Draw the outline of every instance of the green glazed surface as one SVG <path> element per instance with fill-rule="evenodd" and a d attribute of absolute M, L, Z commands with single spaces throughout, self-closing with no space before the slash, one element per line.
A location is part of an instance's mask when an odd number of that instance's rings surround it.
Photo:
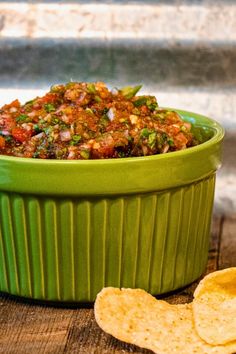
<path fill-rule="evenodd" d="M 82 302 L 93 301 L 103 286 L 130 287 L 140 287 L 155 295 L 167 292 L 189 284 L 201 275 L 206 266 L 215 182 L 215 172 L 221 163 L 221 145 L 224 133 L 219 124 L 203 116 L 181 111 L 182 116 L 193 123 L 195 129 L 202 127 L 201 134 L 212 138 L 202 144 L 186 150 L 157 156 L 111 160 L 69 161 L 35 160 L 1 156 L 0 163 L 0 291 L 35 299 L 68 302 Z"/>

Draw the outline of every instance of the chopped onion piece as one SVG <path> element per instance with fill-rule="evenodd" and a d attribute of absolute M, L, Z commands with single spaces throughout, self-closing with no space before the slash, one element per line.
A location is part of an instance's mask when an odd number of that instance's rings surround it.
<path fill-rule="evenodd" d="M 13 113 L 17 112 L 17 108 L 15 107 L 11 107 L 9 111 L 12 113 Z"/>
<path fill-rule="evenodd" d="M 38 140 L 45 136 L 45 133 L 43 132 L 40 133 L 32 137 L 32 139 L 37 140 Z"/>
<path fill-rule="evenodd" d="M 113 95 L 117 95 L 119 91 L 118 90 L 118 89 L 114 87 L 115 88 L 112 88 L 111 92 Z"/>
<path fill-rule="evenodd" d="M 110 108 L 106 114 L 110 121 L 111 121 L 115 118 L 115 114 L 113 108 Z"/>
<path fill-rule="evenodd" d="M 60 133 L 60 137 L 61 141 L 67 141 L 71 140 L 71 134 L 69 130 L 65 130 L 61 132 Z"/>
<path fill-rule="evenodd" d="M 2 130 L 1 133 L 2 135 L 6 136 L 10 135 L 9 131 L 5 130 Z"/>
<path fill-rule="evenodd" d="M 169 149 L 169 144 L 165 144 L 163 148 L 162 153 L 167 153 Z"/>

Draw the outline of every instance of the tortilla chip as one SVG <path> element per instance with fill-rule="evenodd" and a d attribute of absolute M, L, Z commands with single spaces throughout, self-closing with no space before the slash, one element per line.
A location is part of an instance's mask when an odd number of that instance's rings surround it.
<path fill-rule="evenodd" d="M 168 354 L 179 353 L 184 354 L 197 353 L 201 354 L 216 353 L 234 353 L 236 350 L 236 342 L 226 346 L 212 346 L 203 341 L 197 334 L 194 327 L 192 308 L 192 304 L 176 305 L 172 305 L 164 301 L 158 300 L 143 290 L 139 289 L 121 289 L 108 287 L 102 290 L 98 295 L 95 302 L 95 317 L 98 324 L 103 330 L 118 339 L 137 346 L 151 350 L 159 354 L 163 353 Z"/>
<path fill-rule="evenodd" d="M 200 337 L 210 344 L 216 345 L 219 344 L 224 344 L 236 340 L 236 267 L 225 269 L 211 273 L 204 278 L 199 284 L 194 293 L 193 310 L 195 325 L 195 327 Z"/>

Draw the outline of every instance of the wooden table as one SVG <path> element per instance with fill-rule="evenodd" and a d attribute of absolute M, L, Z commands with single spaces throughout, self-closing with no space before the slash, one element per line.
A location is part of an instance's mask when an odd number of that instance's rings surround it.
<path fill-rule="evenodd" d="M 100 330 L 95 321 L 93 312 L 93 308 L 75 308 L 68 309 L 51 307 L 24 302 L 21 299 L 2 294 L 0 296 L 0 353 L 9 354 L 67 353 L 86 353 L 90 354 L 95 353 L 99 354 L 106 353 L 152 353 L 147 350 L 142 350 L 134 346 L 123 343 L 114 339 Z M 213 221 L 208 264 L 206 273 L 219 269 L 236 266 L 236 215 L 224 217 L 215 217 Z M 164 298 L 171 303 L 183 303 L 191 301 L 193 292 L 198 282 L 195 282 L 188 287 Z"/>

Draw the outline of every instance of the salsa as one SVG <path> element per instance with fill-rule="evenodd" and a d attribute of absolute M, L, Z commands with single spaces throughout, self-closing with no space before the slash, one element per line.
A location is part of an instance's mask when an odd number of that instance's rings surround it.
<path fill-rule="evenodd" d="M 99 159 L 133 157 L 161 154 L 184 149 L 199 144 L 191 132 L 191 124 L 182 120 L 177 112 L 160 108 L 155 97 L 148 95 L 136 95 L 142 86 L 129 87 L 109 90 L 104 83 L 69 82 L 69 83 L 52 86 L 49 92 L 42 97 L 38 97 L 22 105 L 16 100 L 0 108 L 0 154 L 20 157 L 46 159 L 66 159 L 70 160 L 85 159 Z"/>

